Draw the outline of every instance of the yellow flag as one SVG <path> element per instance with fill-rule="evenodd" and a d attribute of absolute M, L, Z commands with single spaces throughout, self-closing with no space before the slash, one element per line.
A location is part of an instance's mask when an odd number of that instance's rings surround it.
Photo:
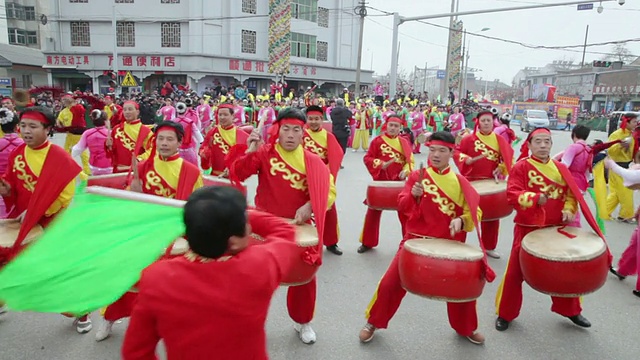
<path fill-rule="evenodd" d="M 607 186 L 605 178 L 604 169 L 604 161 L 601 161 L 593 167 L 594 182 L 595 200 L 596 201 L 600 218 L 604 220 L 610 220 L 610 217 L 607 211 L 606 201 L 607 195 Z"/>

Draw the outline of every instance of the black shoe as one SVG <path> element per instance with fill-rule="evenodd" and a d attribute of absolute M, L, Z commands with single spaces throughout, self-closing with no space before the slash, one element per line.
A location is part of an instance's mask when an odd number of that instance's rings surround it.
<path fill-rule="evenodd" d="M 585 317 L 580 314 L 579 315 L 568 317 L 574 324 L 579 326 L 582 327 L 587 328 L 591 327 L 591 323 Z"/>
<path fill-rule="evenodd" d="M 633 290 L 632 292 L 635 296 L 640 297 L 640 291 L 638 290 Z"/>
<path fill-rule="evenodd" d="M 364 245 L 361 245 L 357 250 L 357 252 L 361 254 L 366 252 L 370 250 L 371 250 L 371 248 Z"/>
<path fill-rule="evenodd" d="M 342 255 L 343 253 L 343 252 L 337 245 L 333 245 L 331 246 L 327 246 L 326 249 L 330 252 L 336 255 Z"/>
<path fill-rule="evenodd" d="M 508 329 L 510 322 L 500 317 L 498 317 L 495 322 L 495 326 L 496 330 L 500 331 L 504 331 Z"/>
<path fill-rule="evenodd" d="M 615 268 L 611 267 L 610 267 L 609 271 L 614 275 L 621 281 L 627 278 L 626 277 L 626 276 L 621 275 Z"/>
<path fill-rule="evenodd" d="M 341 164 L 340 169 L 344 169 L 344 165 L 343 167 Z"/>

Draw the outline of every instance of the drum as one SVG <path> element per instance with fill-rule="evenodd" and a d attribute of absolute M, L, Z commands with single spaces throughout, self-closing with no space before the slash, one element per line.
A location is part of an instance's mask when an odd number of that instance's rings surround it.
<path fill-rule="evenodd" d="M 322 127 L 323 127 L 327 132 L 332 133 L 332 129 L 333 125 L 331 121 L 323 121 Z"/>
<path fill-rule="evenodd" d="M 378 210 L 398 210 L 398 196 L 404 187 L 405 183 L 404 181 L 374 181 L 367 187 L 367 204 L 370 208 Z"/>
<path fill-rule="evenodd" d="M 485 283 L 484 270 L 482 261 L 483 253 L 479 248 L 453 240 L 428 238 L 407 240 L 400 252 L 399 263 L 399 272 L 402 285 L 407 291 L 423 297 L 450 302 L 468 302 L 477 299 L 482 293 Z"/>
<path fill-rule="evenodd" d="M 98 186 L 116 189 L 122 190 L 127 188 L 127 184 L 128 172 L 123 173 L 119 173 L 93 176 L 89 176 L 87 182 L 87 186 Z"/>
<path fill-rule="evenodd" d="M 482 211 L 482 220 L 484 221 L 495 220 L 509 216 L 513 210 L 513 206 L 507 202 L 507 181 L 502 180 L 497 183 L 492 179 L 488 180 L 484 180 L 472 181 L 471 184 L 476 190 L 480 196 L 480 201 L 479 206 Z"/>
<path fill-rule="evenodd" d="M 239 127 L 239 128 L 248 134 L 251 134 L 255 128 L 254 127 L 253 125 L 243 125 Z"/>
<path fill-rule="evenodd" d="M 171 249 L 168 255 L 172 257 L 174 256 L 178 256 L 183 255 L 189 250 L 189 246 L 187 241 L 184 237 L 180 237 L 171 245 Z"/>
<path fill-rule="evenodd" d="M 203 175 L 203 178 L 204 186 L 232 186 L 231 181 L 225 178 L 222 178 L 217 176 L 207 175 Z M 247 188 L 245 184 L 241 182 L 242 186 L 242 192 L 246 197 L 247 193 Z"/>
<path fill-rule="evenodd" d="M 566 227 L 561 230 L 576 237 L 572 238 L 558 232 L 559 227 L 550 227 L 533 231 L 525 236 L 522 242 L 519 256 L 522 273 L 525 281 L 534 289 L 540 292 L 554 296 L 563 297 L 576 297 L 594 292 L 605 284 L 609 268 L 607 247 L 603 240 L 595 234 L 572 227 Z"/>
<path fill-rule="evenodd" d="M 9 248 L 13 247 L 18 235 L 21 225 L 19 221 L 15 219 L 0 219 L 0 248 Z M 23 246 L 37 239 L 43 233 L 43 229 L 40 225 L 36 225 L 27 235 L 25 239 L 22 243 Z"/>
<path fill-rule="evenodd" d="M 299 258 L 301 259 L 292 270 L 292 271 L 283 278 L 281 286 L 297 286 L 309 283 L 313 278 L 318 270 L 318 266 L 306 264 L 302 259 L 306 250 L 315 247 L 317 247 L 319 242 L 317 232 L 315 227 L 309 224 L 296 226 L 296 241 L 299 251 Z M 251 235 L 252 245 L 260 244 L 264 242 L 264 239 L 259 235 L 255 233 Z"/>

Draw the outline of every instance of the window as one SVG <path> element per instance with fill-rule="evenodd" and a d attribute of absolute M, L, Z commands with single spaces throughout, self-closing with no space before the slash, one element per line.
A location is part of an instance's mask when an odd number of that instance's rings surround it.
<path fill-rule="evenodd" d="M 181 47 L 181 27 L 180 23 L 174 22 L 161 22 L 161 29 L 162 47 Z"/>
<path fill-rule="evenodd" d="M 22 83 L 21 88 L 29 88 L 32 84 L 32 78 L 31 74 L 23 74 L 22 77 Z"/>
<path fill-rule="evenodd" d="M 255 54 L 256 52 L 256 38 L 257 34 L 256 31 L 246 30 L 242 30 L 242 50 L 241 48 L 242 53 L 248 53 Z"/>
<path fill-rule="evenodd" d="M 329 9 L 320 7 L 318 7 L 318 19 L 317 17 L 318 26 L 326 28 L 330 27 L 329 26 Z"/>
<path fill-rule="evenodd" d="M 37 45 L 38 43 L 38 39 L 37 32 L 33 31 L 28 31 L 26 35 L 27 37 L 27 44 L 30 45 Z"/>
<path fill-rule="evenodd" d="M 9 28 L 8 31 L 9 38 L 9 42 L 10 44 L 19 45 L 26 45 L 26 31 L 24 30 L 13 28 Z"/>
<path fill-rule="evenodd" d="M 317 60 L 320 61 L 327 62 L 328 60 L 328 43 L 323 41 L 318 41 L 317 44 Z"/>
<path fill-rule="evenodd" d="M 293 0 L 291 5 L 292 13 L 292 17 L 299 19 L 315 22 L 317 21 L 318 9 L 317 4 L 319 0 Z"/>
<path fill-rule="evenodd" d="M 16 6 L 20 6 L 13 3 L 6 3 L 6 15 L 8 19 L 12 19 L 16 17 L 15 14 L 15 10 Z"/>
<path fill-rule="evenodd" d="M 135 22 L 117 22 L 116 26 L 117 30 L 117 47 L 135 47 Z"/>
<path fill-rule="evenodd" d="M 88 0 L 69 0 L 70 3 L 88 3 Z"/>
<path fill-rule="evenodd" d="M 257 12 L 257 7 L 256 0 L 242 0 L 242 11 L 243 13 L 256 14 Z"/>
<path fill-rule="evenodd" d="M 161 0 L 161 4 L 179 4 L 180 2 L 180 0 Z"/>
<path fill-rule="evenodd" d="M 291 32 L 291 56 L 307 58 L 314 59 L 316 58 L 316 36 Z"/>
<path fill-rule="evenodd" d="M 31 6 L 26 6 L 28 7 L 24 7 L 25 13 L 25 20 L 35 20 L 35 8 Z"/>
<path fill-rule="evenodd" d="M 134 3 L 134 0 L 115 0 L 115 3 Z"/>
<path fill-rule="evenodd" d="M 79 21 L 70 23 L 71 33 L 71 46 L 90 46 L 90 29 L 89 22 L 83 22 Z"/>

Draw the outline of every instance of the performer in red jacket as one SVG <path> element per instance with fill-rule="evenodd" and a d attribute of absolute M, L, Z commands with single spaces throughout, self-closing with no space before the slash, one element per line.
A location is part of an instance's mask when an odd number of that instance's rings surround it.
<path fill-rule="evenodd" d="M 256 128 L 249 138 L 249 148 L 244 156 L 238 159 L 230 167 L 230 180 L 234 183 L 245 180 L 253 175 L 258 174 L 258 185 L 256 191 L 255 203 L 257 208 L 287 219 L 293 219 L 296 224 L 309 223 L 312 213 L 315 217 L 319 241 L 322 241 L 325 223 L 325 215 L 335 201 L 335 187 L 333 178 L 321 158 L 303 148 L 302 142 L 306 117 L 300 110 L 293 108 L 281 110 L 275 124 L 271 128 L 270 144 L 257 147 L 262 138 Z M 295 323 L 294 327 L 298 332 L 301 340 L 305 343 L 310 344 L 316 342 L 316 335 L 310 324 L 313 318 L 316 296 L 316 281 L 315 276 L 309 283 L 299 286 L 288 287 L 287 305 L 290 316 Z M 320 265 L 322 252 L 311 255 L 308 263 Z"/>
<path fill-rule="evenodd" d="M 398 249 L 401 250 L 405 241 L 414 238 L 438 238 L 466 242 L 466 232 L 473 231 L 482 213 L 478 207 L 479 196 L 467 180 L 451 171 L 449 164 L 455 145 L 455 138 L 449 132 L 436 132 L 431 137 L 427 145 L 429 149 L 429 167 L 411 173 L 399 198 L 399 211 L 407 218 L 406 231 Z M 367 311 L 367 323 L 359 335 L 361 342 L 368 342 L 373 338 L 375 330 L 387 328 L 389 322 L 399 307 L 406 292 L 401 283 L 399 271 L 399 250 L 382 278 Z M 460 335 L 466 337 L 475 344 L 484 344 L 484 336 L 477 331 L 478 324 L 475 300 L 470 302 L 458 303 L 447 303 L 450 326 Z M 488 280 L 492 281 L 495 275 L 484 261 Z"/>
<path fill-rule="evenodd" d="M 201 166 L 203 170 L 211 169 L 211 175 L 226 175 L 228 172 L 226 158 L 229 154 L 234 146 L 238 145 L 245 146 L 249 135 L 245 132 L 233 124 L 234 105 L 229 104 L 223 104 L 218 107 L 217 112 L 218 125 L 214 126 L 207 134 L 200 150 Z"/>
<path fill-rule="evenodd" d="M 319 156 L 328 167 L 335 181 L 341 166 L 344 154 L 337 140 L 333 134 L 325 130 L 322 126 L 324 118 L 322 108 L 318 106 L 313 105 L 308 107 L 306 111 L 307 121 L 303 138 L 303 145 L 305 149 Z M 326 215 L 323 242 L 327 249 L 331 252 L 337 255 L 343 255 L 342 251 L 338 246 L 339 236 L 338 215 L 335 202 Z"/>
<path fill-rule="evenodd" d="M 545 128 L 538 128 L 530 133 L 521 150 L 523 159 L 516 162 L 509 176 L 507 194 L 508 200 L 516 210 L 513 245 L 506 272 L 497 293 L 496 303 L 498 317 L 495 324 L 497 330 L 504 331 L 519 314 L 522 304 L 522 286 L 523 278 L 519 258 L 522 240 L 528 233 L 544 227 L 561 225 L 571 223 L 576 213 L 578 203 L 587 221 L 598 235 L 603 236 L 582 196 L 579 188 L 566 166 L 550 158 L 552 139 L 550 131 Z M 552 311 L 568 318 L 575 324 L 582 327 L 590 327 L 591 323 L 581 314 L 582 310 L 579 297 L 552 297 Z"/>
<path fill-rule="evenodd" d="M 363 159 L 366 166 L 374 181 L 404 181 L 413 169 L 414 162 L 411 144 L 403 138 L 399 136 L 402 129 L 406 126 L 406 122 L 396 115 L 390 115 L 383 127 L 383 134 L 373 139 L 367 152 Z M 379 210 L 368 208 L 366 214 L 363 229 L 360 240 L 362 245 L 358 248 L 358 253 L 363 253 L 378 245 L 379 239 L 379 234 L 380 220 L 382 212 Z M 406 217 L 400 212 L 397 213 L 402 227 L 402 232 L 404 235 Z"/>
<path fill-rule="evenodd" d="M 135 101 L 128 101 L 124 103 L 123 110 L 125 121 L 113 127 L 110 135 L 107 139 L 105 144 L 108 156 L 111 158 L 114 169 L 114 173 L 126 172 L 131 170 L 133 155 L 134 154 L 141 160 L 148 158 L 153 145 L 151 129 L 141 123 L 139 117 L 140 113 L 139 106 Z"/>
<path fill-rule="evenodd" d="M 250 210 L 247 217 L 246 198 L 232 187 L 207 187 L 194 192 L 185 205 L 184 218 L 190 250 L 184 257 L 156 262 L 144 270 L 138 286 L 139 292 L 122 348 L 122 359 L 127 360 L 157 360 L 155 353 L 158 342 L 163 340 L 168 359 L 205 359 L 238 360 L 243 359 L 268 360 L 265 330 L 265 324 L 270 302 L 281 281 L 300 260 L 296 255 L 295 229 L 277 216 Z M 248 246 L 248 236 L 252 231 L 265 239 L 265 245 Z"/>
<path fill-rule="evenodd" d="M 477 125 L 474 133 L 468 136 L 463 137 L 454 156 L 454 160 L 462 175 L 469 181 L 487 179 L 492 179 L 508 175 L 513 163 L 513 150 L 507 141 L 493 132 L 493 114 L 488 110 L 479 112 L 475 120 Z M 498 259 L 501 255 L 495 251 L 497 245 L 500 220 L 491 220 L 481 222 L 482 241 L 488 256 Z"/>

